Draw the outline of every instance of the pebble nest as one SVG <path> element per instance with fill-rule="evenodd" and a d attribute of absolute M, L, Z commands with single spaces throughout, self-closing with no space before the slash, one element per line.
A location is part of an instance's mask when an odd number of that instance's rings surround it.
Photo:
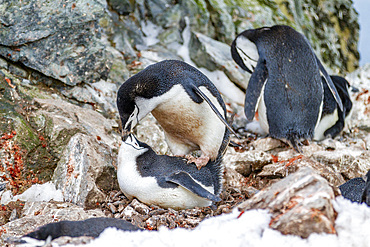
<path fill-rule="evenodd" d="M 194 229 L 203 220 L 217 215 L 230 213 L 237 205 L 254 195 L 257 190 L 252 187 L 242 187 L 239 189 L 228 186 L 224 186 L 222 193 L 220 195 L 221 201 L 209 207 L 206 207 L 181 210 L 175 210 L 170 208 L 166 209 L 153 205 L 149 206 L 135 199 L 131 201 L 125 197 L 121 191 L 111 191 L 106 201 L 101 206 L 107 217 L 121 218 L 130 222 L 143 229 L 152 230 L 157 230 L 160 226 L 164 226 L 170 229 L 180 227 L 188 229 Z"/>
<path fill-rule="evenodd" d="M 130 200 L 119 190 L 109 191 L 106 201 L 100 205 L 107 217 L 121 218 L 130 222 L 143 229 L 150 230 L 157 230 L 161 225 L 171 229 L 179 227 L 189 229 L 195 228 L 202 221 L 213 216 L 230 213 L 233 209 L 246 200 L 250 198 L 260 190 L 272 183 L 274 179 L 262 178 L 257 176 L 257 172 L 253 172 L 246 177 L 241 176 L 243 181 L 239 181 L 242 186 L 235 186 L 223 180 L 223 188 L 220 194 L 221 201 L 209 207 L 197 207 L 192 209 L 176 210 L 170 208 L 165 209 L 155 205 L 147 205 L 141 202 L 136 199 Z M 242 145 L 233 149 L 238 152 L 243 152 L 249 149 L 248 145 L 258 138 L 254 135 L 247 134 L 242 141 L 232 138 L 233 142 Z M 224 169 L 224 178 L 226 178 L 228 169 Z"/>

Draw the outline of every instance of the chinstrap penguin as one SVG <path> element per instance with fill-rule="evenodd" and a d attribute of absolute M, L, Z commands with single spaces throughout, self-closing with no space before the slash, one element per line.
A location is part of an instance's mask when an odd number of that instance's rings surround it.
<path fill-rule="evenodd" d="M 99 236 L 106 228 L 111 227 L 127 231 L 133 231 L 140 230 L 140 228 L 125 220 L 121 219 L 110 218 L 104 217 L 99 217 L 95 218 L 90 218 L 85 220 L 79 221 L 62 221 L 50 223 L 40 227 L 34 231 L 30 232 L 22 237 L 28 237 L 40 240 L 45 240 L 48 238 L 55 239 L 62 236 L 78 237 L 83 236 L 90 236 L 95 238 Z"/>
<path fill-rule="evenodd" d="M 349 92 L 351 90 L 354 92 L 358 91 L 358 89 L 351 87 L 348 81 L 344 78 L 340 76 L 330 76 L 335 86 L 343 104 L 343 111 L 340 109 L 323 77 L 322 78 L 323 85 L 324 91 L 324 96 L 322 112 L 320 121 L 318 125 L 315 130 L 314 139 L 315 140 L 319 141 L 329 137 L 333 138 L 339 134 L 343 129 L 345 125 L 345 122 L 350 115 L 352 107 L 352 103 L 351 98 Z"/>
<path fill-rule="evenodd" d="M 350 201 L 360 203 L 366 203 L 369 207 L 370 205 L 370 170 L 369 170 L 364 178 L 362 177 L 358 177 L 354 178 L 339 186 L 339 188 L 343 197 L 350 200 Z"/>
<path fill-rule="evenodd" d="M 233 131 L 226 121 L 226 107 L 220 94 L 211 81 L 197 69 L 184 62 L 175 60 L 166 60 L 149 66 L 140 72 L 130 78 L 119 88 L 117 96 L 117 105 L 122 123 L 123 132 L 123 136 L 127 135 L 141 119 L 151 112 L 163 129 L 165 134 L 166 140 L 172 153 L 177 156 L 184 156 L 195 150 L 201 150 L 201 157 L 195 160 L 196 164 L 201 167 L 207 163 L 209 159 L 214 161 L 218 156 L 223 155 L 229 142 L 230 131 Z"/>
<path fill-rule="evenodd" d="M 319 121 L 323 99 L 323 88 L 320 75 L 324 77 L 329 88 L 338 104 L 340 109 L 343 109 L 342 103 L 337 91 L 326 71 L 314 52 L 305 36 L 288 26 L 276 25 L 276 26 L 247 30 L 237 35 L 231 46 L 231 54 L 236 63 L 243 69 L 252 74 L 247 87 L 244 108 L 247 120 L 252 121 L 257 110 L 262 129 L 272 137 L 289 142 L 296 151 L 300 151 L 298 146 L 300 139 L 312 139 L 315 128 Z"/>
<path fill-rule="evenodd" d="M 221 178 L 223 169 L 220 164 L 222 159 L 221 156 L 214 161 L 210 161 L 199 171 L 194 163 L 188 164 L 186 159 L 179 157 L 163 155 L 157 155 L 148 145 L 137 140 L 133 134 L 129 134 L 122 143 L 118 153 L 117 176 L 121 191 L 130 199 L 134 197 L 144 203 L 149 205 L 153 204 L 165 208 L 182 209 L 211 206 L 213 202 L 220 201 L 219 195 L 222 187 Z"/>

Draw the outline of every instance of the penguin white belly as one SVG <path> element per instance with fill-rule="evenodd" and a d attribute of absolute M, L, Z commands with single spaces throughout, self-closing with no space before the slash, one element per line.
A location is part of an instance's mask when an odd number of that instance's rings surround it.
<path fill-rule="evenodd" d="M 263 86 L 261 95 L 259 99 L 258 106 L 258 120 L 260 124 L 261 129 L 266 133 L 269 133 L 269 126 L 267 118 L 266 109 L 266 107 L 264 99 L 264 86 Z"/>
<path fill-rule="evenodd" d="M 121 190 L 129 199 L 136 198 L 142 202 L 149 205 L 153 204 L 165 208 L 182 209 L 198 207 L 205 207 L 210 206 L 212 202 L 195 194 L 180 186 L 173 188 L 163 188 L 158 185 L 155 177 L 142 177 L 138 171 L 136 161 L 136 157 L 141 154 L 135 154 L 125 151 L 125 145 L 121 145 L 118 155 L 117 179 Z M 215 193 L 213 187 L 208 187 L 202 186 L 211 193 Z M 142 153 L 144 153 L 148 149 L 143 149 Z"/>
<path fill-rule="evenodd" d="M 322 140 L 326 138 L 324 134 L 325 131 L 334 125 L 338 120 L 338 111 L 336 108 L 333 113 L 325 116 L 321 119 L 319 123 L 315 129 L 314 138 L 314 140 L 318 141 Z"/>
<path fill-rule="evenodd" d="M 152 111 L 152 113 L 164 130 L 169 147 L 174 155 L 185 155 L 192 151 L 200 149 L 203 156 L 207 156 L 212 159 L 215 159 L 222 144 L 225 131 L 225 127 L 205 101 L 199 104 L 194 102 L 186 92 L 181 85 L 176 85 L 160 97 L 162 99 L 151 99 L 151 101 L 161 102 Z M 215 97 L 205 87 L 198 88 L 211 100 L 220 113 L 224 112 L 222 108 Z"/>

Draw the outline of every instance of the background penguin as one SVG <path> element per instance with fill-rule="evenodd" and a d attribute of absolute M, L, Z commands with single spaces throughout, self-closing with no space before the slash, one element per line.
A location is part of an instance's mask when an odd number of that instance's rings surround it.
<path fill-rule="evenodd" d="M 121 219 L 110 218 L 104 217 L 95 217 L 97 218 L 92 218 L 81 221 L 62 221 L 50 223 L 38 228 L 38 229 L 23 236 L 22 238 L 28 237 L 40 240 L 45 240 L 49 237 L 53 239 L 63 236 L 77 237 L 84 236 L 90 236 L 95 238 L 99 236 L 106 228 L 111 227 L 127 231 L 133 231 L 140 230 L 140 228 L 125 220 Z"/>
<path fill-rule="evenodd" d="M 198 70 L 184 62 L 175 60 L 166 60 L 150 66 L 130 78 L 119 88 L 117 98 L 117 104 L 122 123 L 124 135 L 132 130 L 139 121 L 151 112 L 161 126 L 164 130 L 167 142 L 171 151 L 174 155 L 183 156 L 200 149 L 202 152 L 202 156 L 195 161 L 197 165 L 202 166 L 206 164 L 209 159 L 214 160 L 220 155 L 223 155 L 229 142 L 229 131 L 226 127 L 233 131 L 226 121 L 226 108 L 222 98 L 216 88 L 208 78 Z"/>
<path fill-rule="evenodd" d="M 324 77 L 340 108 L 343 109 L 341 100 L 329 76 L 313 51 L 308 41 L 304 36 L 290 27 L 277 25 L 276 26 L 247 30 L 241 33 L 236 37 L 231 46 L 232 57 L 240 67 L 252 74 L 247 87 L 244 109 L 247 120 L 252 121 L 258 106 L 259 120 L 262 128 L 274 138 L 289 141 L 298 152 L 297 142 L 301 139 L 311 139 L 320 116 L 320 109 L 323 99 L 323 89 L 320 74 Z"/>
<path fill-rule="evenodd" d="M 349 88 L 350 86 L 348 82 L 345 78 L 338 76 L 330 76 L 335 86 L 343 104 L 343 112 L 339 107 L 327 85 L 324 78 L 322 78 L 324 93 L 323 107 L 322 110 L 321 119 L 318 125 L 315 130 L 314 139 L 318 141 L 324 139 L 329 136 L 333 138 L 339 134 L 343 129 L 345 125 L 345 121 L 350 115 L 352 107 L 352 102 L 349 93 Z M 352 87 L 351 90 L 355 92 L 357 89 Z"/>
<path fill-rule="evenodd" d="M 183 209 L 209 206 L 214 202 L 220 201 L 219 194 L 222 188 L 221 179 L 223 169 L 220 165 L 222 157 L 217 158 L 215 162 L 211 161 L 199 171 L 193 163 L 187 165 L 187 160 L 182 158 L 164 155 L 157 155 L 148 145 L 137 140 L 133 134 L 129 134 L 122 143 L 118 155 L 117 176 L 120 187 L 125 196 L 131 199 L 135 197 L 143 203 L 157 205 L 164 208 Z"/>
<path fill-rule="evenodd" d="M 370 205 L 370 170 L 366 173 L 365 179 L 361 177 L 354 178 L 339 186 L 339 188 L 343 197 L 350 200 L 350 201 L 360 203 L 366 203 L 369 207 Z"/>

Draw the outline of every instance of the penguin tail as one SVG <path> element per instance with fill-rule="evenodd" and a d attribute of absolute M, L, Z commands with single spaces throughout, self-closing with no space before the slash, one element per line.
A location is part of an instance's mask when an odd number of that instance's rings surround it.
<path fill-rule="evenodd" d="M 300 143 L 299 141 L 299 137 L 295 134 L 289 134 L 287 138 L 287 139 L 289 143 L 293 148 L 296 152 L 301 153 L 302 153 L 302 150 L 299 145 Z"/>
<path fill-rule="evenodd" d="M 215 160 L 211 160 L 207 163 L 206 167 L 210 170 L 213 175 L 212 177 L 213 177 L 215 187 L 214 190 L 214 194 L 217 196 L 221 193 L 222 189 L 222 180 L 224 169 L 224 167 L 222 163 L 223 159 L 223 155 L 218 155 L 218 156 Z"/>

